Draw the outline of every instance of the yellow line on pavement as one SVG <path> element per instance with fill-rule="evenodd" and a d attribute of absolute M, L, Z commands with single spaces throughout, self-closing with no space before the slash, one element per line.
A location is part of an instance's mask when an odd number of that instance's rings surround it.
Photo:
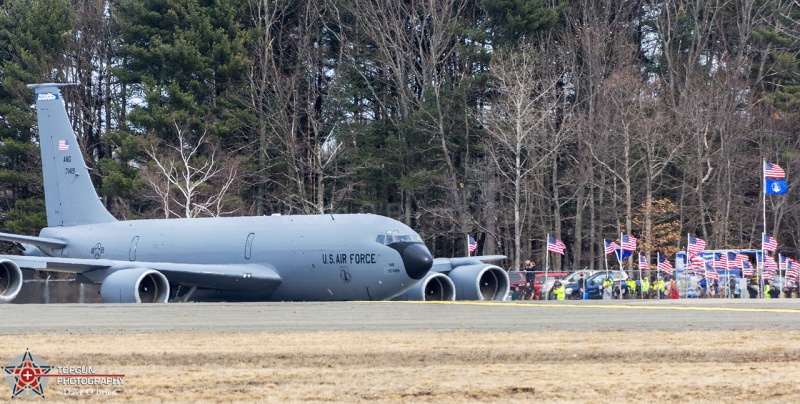
<path fill-rule="evenodd" d="M 717 307 L 688 306 L 634 305 L 606 304 L 581 304 L 559 303 L 527 303 L 484 301 L 388 301 L 395 303 L 420 304 L 459 305 L 494 306 L 538 307 L 582 308 L 605 309 L 632 309 L 655 310 L 711 311 L 752 312 L 787 313 L 800 314 L 800 309 L 757 308 Z"/>

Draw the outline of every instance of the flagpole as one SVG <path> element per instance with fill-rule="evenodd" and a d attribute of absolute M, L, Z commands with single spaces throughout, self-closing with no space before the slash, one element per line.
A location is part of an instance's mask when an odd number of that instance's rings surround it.
<path fill-rule="evenodd" d="M 729 266 L 730 266 L 729 259 L 730 258 L 727 251 L 723 254 L 727 254 L 725 256 L 725 285 L 726 285 L 725 289 L 727 292 L 725 296 L 725 298 L 729 298 L 732 294 L 733 293 L 730 289 L 730 285 Z"/>
<path fill-rule="evenodd" d="M 691 266 L 691 264 L 689 254 L 689 249 L 690 235 L 687 231 L 687 243 L 685 259 L 684 270 L 685 297 L 686 298 L 688 298 L 689 279 L 687 266 Z"/>
<path fill-rule="evenodd" d="M 639 265 L 639 278 L 640 284 L 639 288 L 641 289 L 642 279 L 642 274 L 641 265 Z M 640 252 L 639 257 L 639 263 L 641 263 L 642 255 Z"/>
<path fill-rule="evenodd" d="M 764 293 L 764 284 L 763 273 L 766 262 L 765 252 L 764 247 L 764 238 L 767 233 L 766 214 L 766 160 L 762 160 L 762 183 L 763 189 L 762 196 L 763 200 L 762 207 L 763 229 L 761 242 L 762 246 L 761 253 L 762 251 L 762 264 L 758 271 L 760 283 L 760 291 L 759 293 L 761 298 L 765 298 Z"/>
<path fill-rule="evenodd" d="M 466 237 L 466 244 L 468 253 L 468 257 L 472 256 L 471 255 L 469 239 L 469 234 L 467 234 Z"/>
<path fill-rule="evenodd" d="M 660 281 L 660 252 L 657 251 L 657 268 L 656 289 L 656 293 L 657 299 L 661 299 L 661 295 L 659 286 L 658 282 Z"/>
<path fill-rule="evenodd" d="M 543 285 L 542 283 L 542 288 L 540 289 L 540 293 L 544 293 L 545 297 L 545 300 L 549 300 L 549 293 L 547 293 L 544 289 L 547 284 L 548 280 L 549 268 L 549 248 L 548 248 L 550 237 L 549 232 L 546 237 L 546 256 L 545 279 Z M 534 287 L 534 292 L 535 290 L 535 285 Z M 534 281 L 535 283 L 535 278 Z"/>
<path fill-rule="evenodd" d="M 606 274 L 607 279 L 609 276 L 609 268 L 607 259 L 607 255 L 605 252 L 605 240 L 604 238 L 603 243 L 604 259 Z"/>
<path fill-rule="evenodd" d="M 766 160 L 762 160 L 762 188 L 763 186 L 762 193 L 762 206 L 763 228 L 763 233 L 765 234 L 767 233 L 766 218 L 766 170 L 765 168 L 766 164 Z M 762 245 L 763 243 L 763 236 L 762 238 Z"/>
<path fill-rule="evenodd" d="M 763 275 L 766 263 L 766 258 L 764 246 L 764 239 L 766 235 L 765 231 L 762 235 L 762 242 L 761 255 L 762 261 L 760 267 L 757 269 L 758 271 L 760 282 L 760 298 L 765 299 L 764 292 L 764 280 Z"/>

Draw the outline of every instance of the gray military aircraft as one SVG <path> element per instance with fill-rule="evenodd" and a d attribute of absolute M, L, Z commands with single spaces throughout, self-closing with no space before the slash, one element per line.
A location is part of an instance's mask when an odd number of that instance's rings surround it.
<path fill-rule="evenodd" d="M 474 259 L 433 259 L 418 234 L 402 223 L 386 217 L 369 214 L 333 214 L 117 221 L 100 202 L 68 118 L 60 87 L 71 84 L 29 84 L 35 90 L 48 225 L 38 237 L 0 233 L 0 239 L 17 243 L 25 256 L 0 255 L 0 302 L 10 302 L 19 294 L 24 278 L 36 270 L 72 272 L 79 282 L 99 284 L 103 302 L 138 303 L 197 300 L 258 301 L 304 300 L 311 301 L 355 300 L 382 300 L 405 294 L 406 298 L 433 300 L 453 300 L 458 289 L 461 298 L 503 300 L 508 292 L 508 279 L 504 270 Z"/>

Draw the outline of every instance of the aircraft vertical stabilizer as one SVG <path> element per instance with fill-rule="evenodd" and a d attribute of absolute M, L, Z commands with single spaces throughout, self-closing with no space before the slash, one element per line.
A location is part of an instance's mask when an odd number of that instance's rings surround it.
<path fill-rule="evenodd" d="M 111 222 L 117 221 L 106 209 L 100 201 L 89 176 L 89 172 L 67 114 L 65 105 L 60 92 L 60 87 L 70 84 L 30 84 L 28 87 L 35 90 L 44 183 L 45 198 L 48 224 L 49 227 Z"/>

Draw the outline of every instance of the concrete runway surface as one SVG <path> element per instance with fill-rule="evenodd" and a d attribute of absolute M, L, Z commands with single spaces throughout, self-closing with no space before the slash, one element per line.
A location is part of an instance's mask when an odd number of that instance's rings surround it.
<path fill-rule="evenodd" d="M 152 305 L 116 304 L 0 304 L 0 334 L 67 333 L 110 333 L 114 334 L 164 332 L 287 332 L 312 331 L 439 331 L 508 332 L 562 330 L 569 331 L 648 331 L 796 330 L 800 329 L 800 299 L 744 300 L 709 299 L 705 300 L 683 300 L 526 302 L 346 302 L 216 303 L 189 303 Z"/>

